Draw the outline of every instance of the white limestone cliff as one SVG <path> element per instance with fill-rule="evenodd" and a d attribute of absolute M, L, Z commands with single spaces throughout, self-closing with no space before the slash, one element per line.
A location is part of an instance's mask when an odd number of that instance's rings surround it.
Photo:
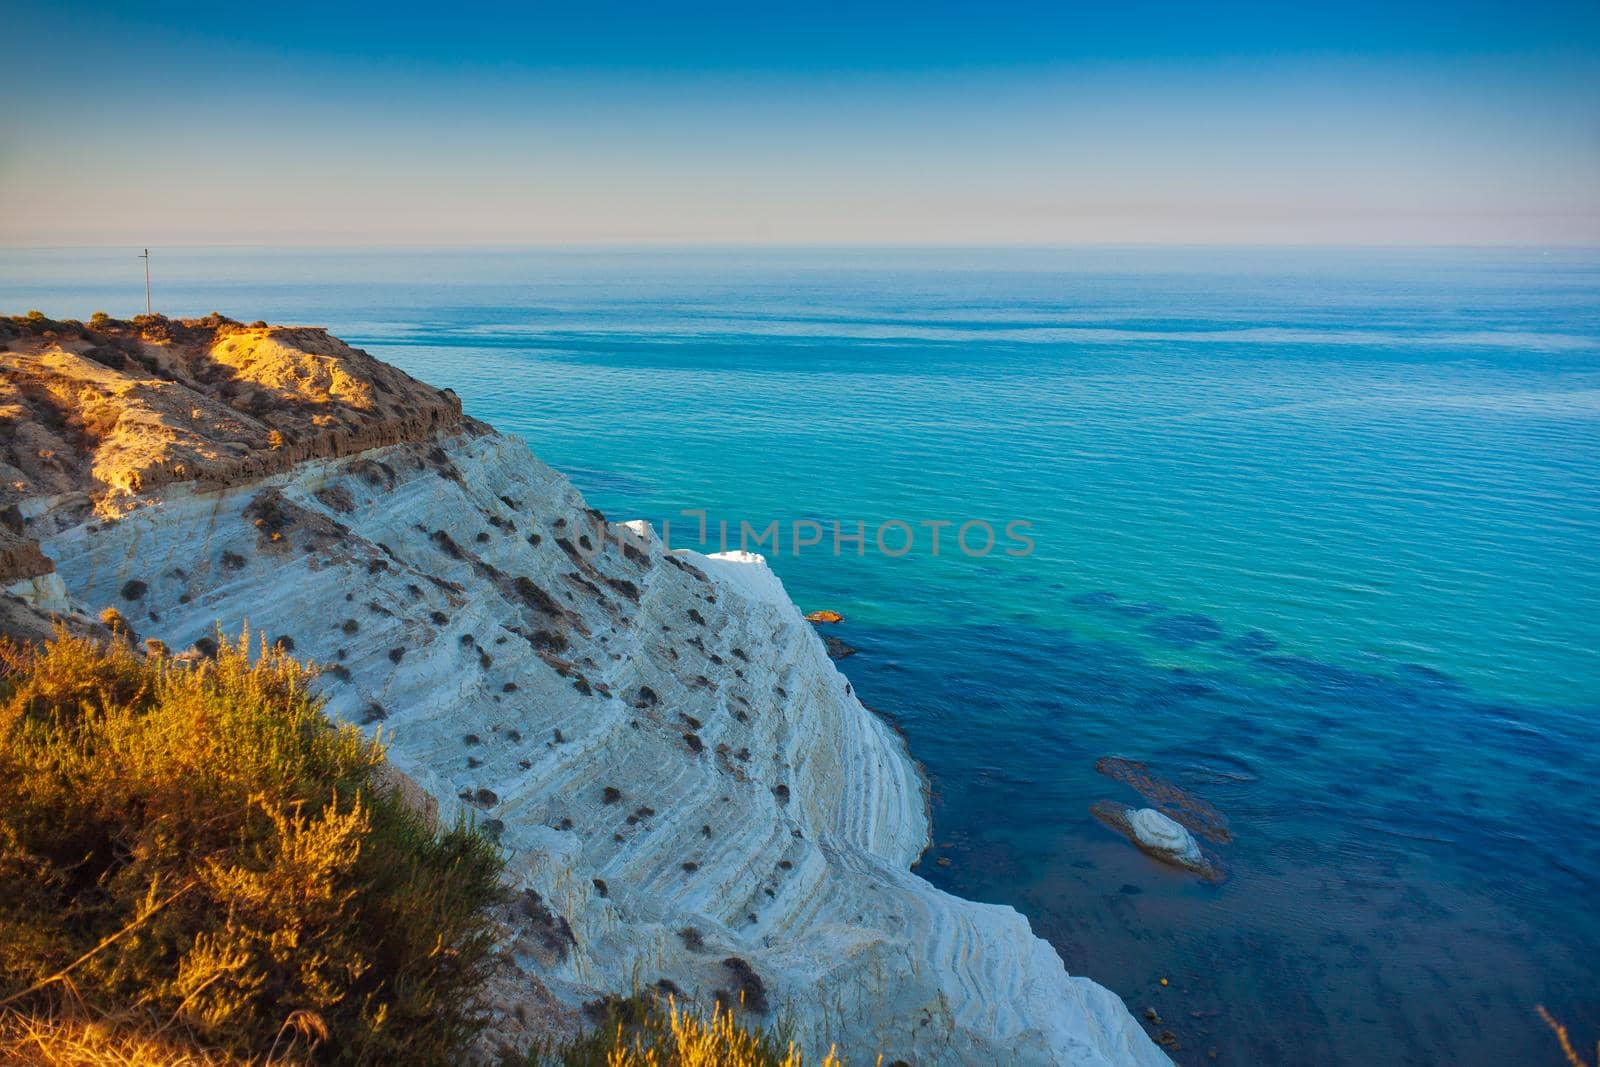
<path fill-rule="evenodd" d="M 1073 975 L 1013 908 L 965 902 L 936 889 L 908 870 L 930 839 L 922 780 L 900 737 L 862 705 L 760 556 L 665 553 L 644 524 L 610 525 L 520 442 L 466 420 L 354 455 L 343 447 L 218 489 L 172 481 L 129 498 L 113 512 L 25 500 L 26 529 L 56 570 L 36 596 L 93 615 L 114 606 L 138 635 L 180 650 L 244 625 L 323 665 L 329 715 L 382 732 L 394 770 L 437 800 L 442 820 L 466 812 L 497 831 L 521 905 L 513 910 L 513 998 L 521 980 L 534 1000 L 574 1008 L 603 995 L 657 985 L 700 997 L 759 985 L 770 1005 L 758 1022 L 785 1018 L 813 1057 L 835 1042 L 850 1062 L 1059 1064 L 1156 1066 L 1169 1064 L 1113 993 Z"/>

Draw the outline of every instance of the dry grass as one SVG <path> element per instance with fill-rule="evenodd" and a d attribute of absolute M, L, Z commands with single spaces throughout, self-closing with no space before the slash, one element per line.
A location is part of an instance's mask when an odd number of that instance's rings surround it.
<path fill-rule="evenodd" d="M 531 1056 L 533 1067 L 805 1067 L 806 1061 L 793 1043 L 741 1023 L 733 1010 L 713 1002 L 709 1016 L 679 1004 L 675 998 L 668 998 L 664 1006 L 652 997 L 638 996 L 614 1005 L 610 1018 L 587 1036 L 554 1052 Z M 844 1067 L 835 1050 L 829 1050 L 816 1067 Z"/>
<path fill-rule="evenodd" d="M 169 1021 L 160 1027 L 130 1011 L 115 1017 L 95 1017 L 80 1005 L 42 1015 L 0 1010 L 0 1067 L 280 1067 L 303 1062 L 306 1047 L 300 1034 L 285 1032 L 277 1047 L 260 1056 L 241 1056 L 201 1045 L 194 1035 Z M 709 1019 L 670 1000 L 665 1008 L 635 999 L 625 1013 L 571 1046 L 530 1059 L 536 1067 L 806 1067 L 804 1058 L 793 1045 L 742 1025 L 731 1011 L 714 1004 Z M 831 1049 L 816 1067 L 844 1067 Z"/>
<path fill-rule="evenodd" d="M 215 661 L 197 664 L 137 655 L 121 641 L 105 646 L 61 632 L 44 649 L 0 646 L 0 1001 L 7 1050 L 58 1042 L 59 1060 L 5 1052 L 11 1062 L 118 1063 L 174 1043 L 196 1062 L 267 1062 L 454 1064 L 483 1023 L 476 995 L 491 963 L 500 860 L 489 839 L 463 827 L 440 834 L 373 780 L 383 751 L 353 728 L 330 726 L 308 686 L 309 671 L 284 653 L 264 647 L 252 658 L 246 638 L 220 643 Z"/>
<path fill-rule="evenodd" d="M 221 1052 L 200 1048 L 190 1040 L 141 1028 L 135 1019 L 111 1020 L 95 1018 L 81 1011 L 34 1014 L 7 1010 L 0 1013 L 0 1065 L 39 1067 L 269 1067 L 266 1059 L 243 1059 Z"/>

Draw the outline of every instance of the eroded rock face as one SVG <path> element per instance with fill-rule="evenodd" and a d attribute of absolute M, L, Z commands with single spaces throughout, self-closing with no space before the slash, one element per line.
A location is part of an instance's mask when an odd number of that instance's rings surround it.
<path fill-rule="evenodd" d="M 29 526 L 75 606 L 92 613 L 114 605 L 137 632 L 179 650 L 244 625 L 323 665 L 329 714 L 383 732 L 396 779 L 447 823 L 464 811 L 498 833 L 519 904 L 505 916 L 513 966 L 496 984 L 523 1016 L 506 1034 L 526 1033 L 530 1005 L 549 1004 L 565 1029 L 582 1003 L 653 984 L 708 1001 L 719 995 L 790 1019 L 814 1056 L 835 1042 L 856 1061 L 898 1057 L 921 1064 L 977 1062 L 1158 1065 L 1168 1063 L 1112 993 L 1066 970 L 1014 909 L 966 902 L 936 890 L 907 869 L 929 842 L 921 779 L 900 738 L 860 704 L 760 556 L 667 554 L 645 524 L 611 525 L 519 442 L 462 421 L 352 456 L 338 451 L 220 487 L 140 482 L 134 505 L 94 515 L 29 498 Z M 284 384 L 228 356 L 276 389 Z"/>

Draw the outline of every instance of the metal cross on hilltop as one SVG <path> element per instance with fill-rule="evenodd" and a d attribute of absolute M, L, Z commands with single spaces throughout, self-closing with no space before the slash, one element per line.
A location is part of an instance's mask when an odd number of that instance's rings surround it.
<path fill-rule="evenodd" d="M 137 257 L 144 260 L 146 291 L 147 315 L 152 314 L 151 303 L 150 278 L 150 265 L 149 267 L 150 256 L 149 249 L 145 248 L 141 256 Z"/>

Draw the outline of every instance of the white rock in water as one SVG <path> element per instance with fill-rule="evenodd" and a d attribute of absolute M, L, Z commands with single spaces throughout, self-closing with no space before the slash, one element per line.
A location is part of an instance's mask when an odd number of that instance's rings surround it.
<path fill-rule="evenodd" d="M 1139 842 L 1153 851 L 1169 854 L 1173 860 L 1188 866 L 1198 867 L 1205 863 L 1198 843 L 1187 829 L 1166 815 L 1154 809 L 1146 808 L 1127 812 L 1127 817 L 1130 829 Z"/>

